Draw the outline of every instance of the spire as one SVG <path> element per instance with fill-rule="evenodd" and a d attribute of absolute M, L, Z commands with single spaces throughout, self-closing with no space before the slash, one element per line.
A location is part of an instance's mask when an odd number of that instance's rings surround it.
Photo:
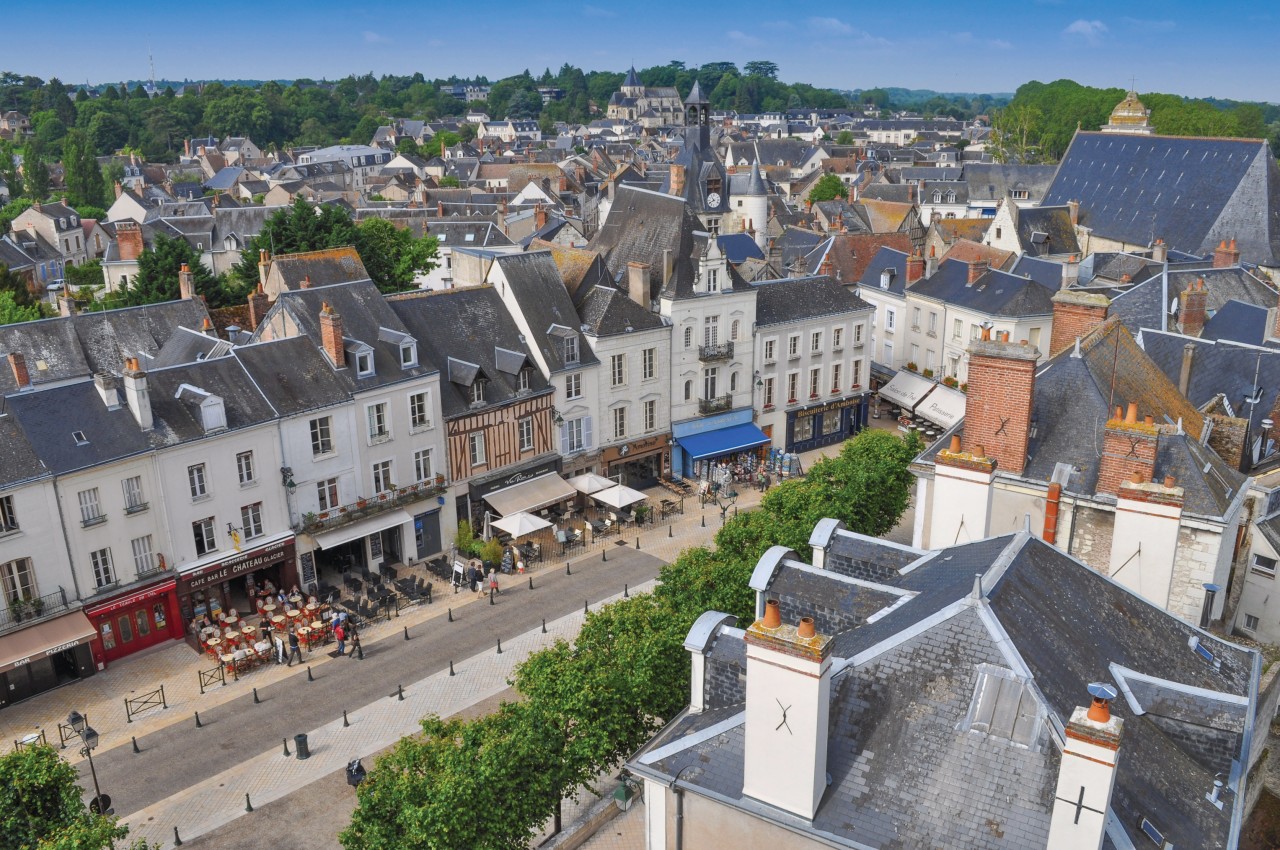
<path fill-rule="evenodd" d="M 623 88 L 629 88 L 640 87 L 641 85 L 634 67 L 633 65 L 629 70 L 627 75 L 622 85 Z"/>
<path fill-rule="evenodd" d="M 699 82 L 696 79 L 691 90 L 684 102 L 686 106 L 698 104 L 698 105 L 707 104 L 708 102 L 702 93 Z"/>
<path fill-rule="evenodd" d="M 753 162 L 747 186 L 743 193 L 746 196 L 767 196 L 767 189 L 760 172 L 758 162 Z"/>

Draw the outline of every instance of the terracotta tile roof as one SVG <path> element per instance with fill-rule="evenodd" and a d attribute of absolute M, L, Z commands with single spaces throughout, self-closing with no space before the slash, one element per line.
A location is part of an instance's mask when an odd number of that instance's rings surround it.
<path fill-rule="evenodd" d="M 834 236 L 834 243 L 830 254 L 836 279 L 847 285 L 852 285 L 860 280 L 880 248 L 888 247 L 910 255 L 912 248 L 910 235 L 904 232 L 896 233 L 864 234 L 842 234 Z"/>
<path fill-rule="evenodd" d="M 965 239 L 957 240 L 939 259 L 940 262 L 944 260 L 957 260 L 964 262 L 980 261 L 985 260 L 991 268 L 1005 269 L 1017 259 L 1017 253 L 1002 250 L 976 242 Z"/>

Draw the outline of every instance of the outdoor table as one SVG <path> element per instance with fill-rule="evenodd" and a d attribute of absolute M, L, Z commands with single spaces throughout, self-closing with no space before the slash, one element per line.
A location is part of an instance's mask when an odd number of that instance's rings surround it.
<path fill-rule="evenodd" d="M 231 616 L 227 616 L 223 622 L 227 626 L 234 626 L 239 620 L 238 616 L 232 615 Z"/>
<path fill-rule="evenodd" d="M 316 620 L 310 624 L 312 629 L 324 629 L 324 624 L 321 620 Z"/>
<path fill-rule="evenodd" d="M 602 534 L 606 527 L 603 523 L 596 520 L 588 520 L 588 525 L 591 527 L 593 534 L 598 535 Z"/>
<path fill-rule="evenodd" d="M 276 615 L 271 618 L 272 623 L 278 628 L 283 629 L 285 621 L 284 615 Z"/>
<path fill-rule="evenodd" d="M 222 644 L 222 639 L 218 637 L 213 637 L 208 639 L 206 643 L 210 647 L 216 648 Z"/>
<path fill-rule="evenodd" d="M 277 610 L 277 606 L 273 603 L 269 603 L 263 606 L 263 610 L 269 614 L 273 614 Z"/>
<path fill-rule="evenodd" d="M 315 611 L 319 610 L 319 603 L 312 602 L 307 604 L 304 610 L 313 615 Z"/>
<path fill-rule="evenodd" d="M 301 614 L 300 610 L 296 609 L 288 609 L 285 613 L 288 618 L 293 619 L 297 619 Z"/>
<path fill-rule="evenodd" d="M 288 596 L 288 600 L 298 606 L 302 601 L 303 597 L 300 595 L 296 594 Z"/>
<path fill-rule="evenodd" d="M 246 637 L 251 637 L 257 631 L 256 627 L 250 626 L 245 626 L 240 633 Z"/>
<path fill-rule="evenodd" d="M 220 656 L 222 662 L 227 665 L 232 665 L 234 661 L 234 656 L 231 654 L 224 654 Z"/>

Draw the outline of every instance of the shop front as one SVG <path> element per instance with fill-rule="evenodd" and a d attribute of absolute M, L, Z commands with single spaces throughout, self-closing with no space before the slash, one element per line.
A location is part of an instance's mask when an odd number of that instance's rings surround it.
<path fill-rule="evenodd" d="M 0 707 L 8 706 L 67 683 L 93 675 L 96 671 L 91 644 L 97 632 L 80 609 L 0 636 Z"/>
<path fill-rule="evenodd" d="M 675 444 L 672 455 L 673 469 L 686 479 L 715 480 L 716 473 L 728 470 L 735 474 L 749 474 L 765 460 L 771 437 L 753 423 L 753 410 L 746 408 L 720 415 L 673 424 Z"/>
<path fill-rule="evenodd" d="M 154 645 L 183 636 L 182 620 L 179 614 L 175 578 L 171 577 L 158 584 L 141 589 L 137 589 L 86 605 L 83 610 L 99 637 L 93 644 L 93 655 L 99 671 L 112 662 Z"/>
<path fill-rule="evenodd" d="M 202 565 L 178 575 L 176 589 L 184 637 L 198 651 L 199 645 L 192 627 L 197 620 L 207 615 L 211 619 L 217 619 L 217 615 L 234 608 L 241 614 L 255 611 L 252 601 L 258 590 L 270 582 L 273 587 L 287 589 L 299 583 L 295 536 L 291 534 L 266 544 L 238 553 L 234 553 L 216 562 Z"/>
<path fill-rule="evenodd" d="M 563 460 L 558 456 L 551 456 L 515 469 L 508 469 L 472 480 L 467 485 L 467 492 L 459 497 L 458 519 L 468 518 L 473 528 L 479 530 L 483 525 L 485 513 L 495 511 L 502 516 L 522 510 L 537 509 L 558 502 L 557 493 L 567 487 L 570 498 L 577 493 L 559 475 Z"/>
<path fill-rule="evenodd" d="M 636 489 L 646 489 L 656 485 L 661 476 L 671 470 L 670 434 L 661 434 L 619 445 L 606 447 L 601 451 L 602 473 L 605 477 L 621 476 L 617 479 L 621 483 Z"/>
<path fill-rule="evenodd" d="M 801 407 L 787 413 L 785 447 L 788 452 L 798 453 L 842 442 L 846 439 L 855 435 L 866 425 L 868 406 L 864 394 L 830 402 Z"/>

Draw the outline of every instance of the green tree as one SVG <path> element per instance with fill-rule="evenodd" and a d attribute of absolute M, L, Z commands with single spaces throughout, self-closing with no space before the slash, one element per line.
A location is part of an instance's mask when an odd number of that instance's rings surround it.
<path fill-rule="evenodd" d="M 38 300 L 37 296 L 31 292 L 28 286 L 26 277 L 10 270 L 6 265 L 0 264 L 0 293 L 6 293 L 11 296 L 16 305 L 24 307 L 36 304 Z"/>
<path fill-rule="evenodd" d="M 27 147 L 23 162 L 23 184 L 26 196 L 36 201 L 43 201 L 48 197 L 51 186 L 51 178 L 49 170 L 44 160 L 45 156 L 45 148 L 37 137 Z"/>
<path fill-rule="evenodd" d="M 157 235 L 153 248 L 144 250 L 138 261 L 138 272 L 125 289 L 108 297 L 109 307 L 132 306 L 175 300 L 180 297 L 179 274 L 184 263 L 193 274 L 195 294 L 204 297 L 211 306 L 221 306 L 225 300 L 217 279 L 200 261 L 199 255 L 184 239 Z"/>
<path fill-rule="evenodd" d="M 67 265 L 64 270 L 66 285 L 68 290 L 77 290 L 87 288 L 100 287 L 105 284 L 102 268 L 102 263 L 100 259 L 96 259 L 77 265 Z"/>
<path fill-rule="evenodd" d="M 417 238 L 406 228 L 398 227 L 390 221 L 377 217 L 366 219 L 357 228 L 356 247 L 372 279 L 382 292 L 398 292 L 417 288 L 415 282 L 416 275 L 429 272 L 437 266 L 438 244 L 434 237 L 428 236 Z"/>
<path fill-rule="evenodd" d="M 991 145 L 993 156 L 998 162 L 1015 163 L 1033 163 L 1039 160 L 1041 127 L 1045 115 L 1038 107 L 1028 104 L 1020 104 L 1015 102 L 994 114 L 991 132 Z"/>
<path fill-rule="evenodd" d="M 103 176 L 95 155 L 93 145 L 85 131 L 75 128 L 68 132 L 63 144 L 63 156 L 64 180 L 70 202 L 73 207 L 84 205 L 104 206 L 105 201 Z"/>
<path fill-rule="evenodd" d="M 440 188 L 458 188 L 460 185 L 458 178 L 453 175 L 445 175 L 439 179 L 438 184 Z"/>
<path fill-rule="evenodd" d="M 848 192 L 845 185 L 838 175 L 828 174 L 822 176 L 814 185 L 807 198 L 814 203 L 846 198 Z"/>
<path fill-rule="evenodd" d="M 0 234 L 8 233 L 13 220 L 32 205 L 32 201 L 28 198 L 15 198 L 2 208 L 0 208 Z"/>
<path fill-rule="evenodd" d="M 59 756 L 51 746 L 30 746 L 0 756 L 0 835 L 4 835 L 4 846 L 13 850 L 109 850 L 128 835 L 128 828 L 118 823 L 115 817 L 92 814 L 84 804 L 76 770 Z M 139 841 L 131 845 L 132 850 L 145 850 L 147 842 Z"/>
<path fill-rule="evenodd" d="M 42 311 L 38 305 L 33 304 L 24 306 L 18 304 L 11 291 L 0 291 L 0 325 L 7 325 L 36 320 L 43 317 Z"/>
<path fill-rule="evenodd" d="M 747 62 L 744 66 L 743 70 L 746 75 L 753 76 L 759 76 L 775 80 L 777 79 L 779 69 L 776 63 L 769 61 L 762 61 L 759 60 Z"/>
<path fill-rule="evenodd" d="M 344 209 L 330 205 L 314 207 L 304 199 L 298 197 L 290 208 L 278 211 L 267 220 L 263 228 L 242 253 L 241 261 L 231 272 L 240 285 L 232 294 L 236 296 L 255 287 L 259 279 L 258 263 L 260 250 L 272 254 L 286 254 L 357 245 L 358 231 Z"/>
<path fill-rule="evenodd" d="M 852 145 L 854 142 L 854 138 L 852 132 L 848 130 L 844 130 L 839 133 L 836 138 L 836 144 L 844 146 Z"/>
<path fill-rule="evenodd" d="M 20 198 L 25 194 L 21 172 L 17 160 L 17 151 L 12 142 L 5 140 L 0 140 L 0 181 L 4 182 L 8 188 L 11 200 Z M 7 225 L 0 226 L 0 233 L 7 232 Z"/>

